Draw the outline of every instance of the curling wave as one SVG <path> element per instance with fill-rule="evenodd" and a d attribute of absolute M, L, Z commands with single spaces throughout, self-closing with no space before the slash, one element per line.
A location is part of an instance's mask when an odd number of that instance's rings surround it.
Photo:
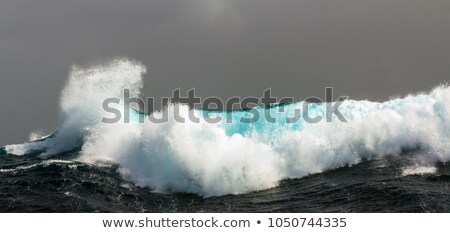
<path fill-rule="evenodd" d="M 218 123 L 207 123 L 200 117 L 200 123 L 189 122 L 189 113 L 202 117 L 203 110 L 191 110 L 186 106 L 179 106 L 179 114 L 186 119 L 186 123 L 179 123 L 173 118 L 175 106 L 170 104 L 164 111 L 170 115 L 166 123 L 138 122 L 108 124 L 100 123 L 105 113 L 102 108 L 102 102 L 107 98 L 116 97 L 123 100 L 123 89 L 129 89 L 131 96 L 138 96 L 143 85 L 142 76 L 147 70 L 142 64 L 124 59 L 119 59 L 106 64 L 86 68 L 74 67 L 62 93 L 60 106 L 61 112 L 59 129 L 53 134 L 36 141 L 3 147 L 0 154 L 28 155 L 33 154 L 41 156 L 53 155 L 72 150 L 79 150 L 78 160 L 85 163 L 111 162 L 119 165 L 119 171 L 123 177 L 140 186 L 148 186 L 158 192 L 182 192 L 195 193 L 204 197 L 248 192 L 273 187 L 282 179 L 301 177 L 331 169 L 353 165 L 365 160 L 386 156 L 399 156 L 403 150 L 421 150 L 427 153 L 419 153 L 428 160 L 446 162 L 450 160 L 450 87 L 441 86 L 426 94 L 413 95 L 381 103 L 349 100 L 342 103 L 339 109 L 348 122 L 334 121 L 330 122 L 308 123 L 302 119 L 294 123 L 286 123 L 285 119 L 302 106 L 301 102 L 280 106 L 254 108 L 263 115 L 268 110 L 277 120 L 271 123 L 262 118 L 257 122 L 248 124 L 235 120 L 228 124 L 225 120 Z M 238 119 L 250 113 L 245 111 L 210 113 L 225 117 L 230 115 L 234 119 Z M 324 117 L 325 107 L 320 104 L 309 104 L 310 113 Z M 154 112 L 154 116 L 158 118 L 164 112 Z M 282 106 L 285 111 L 277 111 Z M 117 105 L 117 109 L 124 109 Z"/>

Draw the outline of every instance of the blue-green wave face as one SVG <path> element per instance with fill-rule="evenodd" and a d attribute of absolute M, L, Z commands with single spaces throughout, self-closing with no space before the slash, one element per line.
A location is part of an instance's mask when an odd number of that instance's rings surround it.
<path fill-rule="evenodd" d="M 278 142 L 283 133 L 289 131 L 297 131 L 302 130 L 305 125 L 305 120 L 302 114 L 302 103 L 293 103 L 288 104 L 269 106 L 261 106 L 246 110 L 239 110 L 219 112 L 211 111 L 206 111 L 205 114 L 212 118 L 219 117 L 221 120 L 219 124 L 225 131 L 228 136 L 232 136 L 234 134 L 239 134 L 246 137 L 250 137 L 255 134 L 258 134 L 262 140 L 270 144 Z M 322 104 L 308 103 L 308 109 L 311 117 L 325 117 L 325 106 Z"/>
<path fill-rule="evenodd" d="M 209 110 L 196 110 L 196 116 L 203 119 L 211 119 L 207 122 L 213 122 L 211 120 L 220 119 L 212 123 L 223 129 L 228 136 L 239 134 L 246 137 L 251 137 L 252 134 L 259 134 L 268 143 L 274 143 L 278 141 L 283 132 L 288 131 L 296 131 L 301 130 L 305 123 L 304 117 L 302 114 L 302 103 L 278 104 L 267 106 L 260 106 L 244 110 L 215 111 Z M 325 117 L 325 105 L 321 104 L 311 103 L 307 105 L 310 117 Z M 131 110 L 130 118 L 131 122 L 142 122 L 142 120 L 148 118 L 147 114 L 135 110 Z M 190 120 L 188 118 L 184 120 Z"/>

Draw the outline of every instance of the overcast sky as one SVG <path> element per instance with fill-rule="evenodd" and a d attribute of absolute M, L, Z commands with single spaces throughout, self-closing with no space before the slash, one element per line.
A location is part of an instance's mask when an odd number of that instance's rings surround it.
<path fill-rule="evenodd" d="M 106 0 L 0 0 L 0 145 L 27 140 L 30 132 L 36 131 L 51 132 L 56 126 L 60 90 L 66 82 L 72 64 L 85 64 L 101 59 L 123 56 L 138 60 L 149 68 L 145 80 L 144 95 L 158 98 L 170 95 L 171 91 L 179 87 L 185 90 L 196 88 L 197 94 L 203 97 L 260 96 L 264 89 L 271 87 L 276 97 L 291 96 L 301 99 L 311 95 L 322 96 L 326 86 L 334 87 L 335 95 L 347 94 L 354 99 L 386 100 L 391 97 L 429 90 L 450 78 L 450 1 L 446 0 L 252 0 L 142 0 L 136 1 Z"/>

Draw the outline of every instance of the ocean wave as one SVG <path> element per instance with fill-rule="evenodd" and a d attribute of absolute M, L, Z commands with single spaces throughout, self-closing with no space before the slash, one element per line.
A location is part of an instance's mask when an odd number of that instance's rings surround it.
<path fill-rule="evenodd" d="M 269 188 L 277 185 L 280 180 L 287 178 L 296 178 L 340 167 L 353 165 L 365 160 L 387 156 L 398 156 L 405 150 L 423 150 L 428 160 L 446 162 L 450 160 L 450 123 L 450 87 L 440 86 L 428 93 L 413 95 L 381 103 L 377 102 L 346 100 L 338 108 L 348 122 L 337 121 L 310 123 L 301 118 L 295 123 L 286 123 L 284 119 L 302 106 L 302 102 L 270 108 L 260 107 L 254 109 L 262 115 L 269 110 L 277 120 L 271 123 L 262 118 L 254 123 L 242 123 L 236 120 L 231 123 L 224 121 L 209 123 L 202 119 L 203 110 L 193 110 L 183 105 L 169 105 L 164 111 L 170 115 L 166 123 L 139 122 L 106 124 L 100 122 L 105 113 L 102 108 L 102 102 L 107 98 L 115 97 L 123 100 L 123 89 L 129 89 L 132 97 L 138 96 L 143 85 L 142 78 L 147 69 L 140 63 L 124 59 L 119 59 L 106 64 L 93 66 L 88 68 L 74 67 L 62 93 L 60 106 L 61 112 L 59 129 L 52 135 L 41 140 L 7 146 L 3 149 L 9 154 L 21 155 L 36 154 L 42 156 L 53 155 L 81 147 L 77 160 L 94 164 L 108 162 L 117 163 L 122 176 L 140 186 L 147 186 L 158 192 L 182 192 L 195 193 L 204 197 L 242 193 Z M 324 116 L 326 107 L 322 104 L 310 104 L 311 114 Z M 246 111 L 233 111 L 231 117 L 237 119 L 250 113 Z M 176 107 L 181 117 L 186 119 L 185 123 L 178 122 L 173 118 Z M 199 116 L 200 122 L 196 123 L 189 120 L 190 113 Z M 154 112 L 154 116 L 159 118 L 165 112 Z M 214 113 L 224 117 L 230 112 L 218 112 Z M 285 111 L 278 111 L 281 106 Z"/>

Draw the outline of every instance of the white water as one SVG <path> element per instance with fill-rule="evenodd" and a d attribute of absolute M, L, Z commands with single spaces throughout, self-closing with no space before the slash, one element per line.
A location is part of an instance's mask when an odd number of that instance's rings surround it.
<path fill-rule="evenodd" d="M 112 97 L 123 98 L 123 89 L 131 89 L 131 96 L 139 95 L 142 84 L 142 76 L 145 72 L 145 67 L 138 63 L 125 60 L 117 60 L 108 64 L 95 66 L 87 69 L 74 67 L 61 97 L 61 123 L 56 135 L 43 141 L 6 146 L 7 153 L 22 155 L 38 150 L 41 155 L 55 154 L 82 145 L 79 160 L 90 163 L 111 162 L 119 164 L 123 177 L 141 186 L 148 186 L 159 192 L 190 192 L 205 196 L 211 196 L 246 192 L 274 187 L 280 180 L 290 177 L 299 177 L 357 163 L 364 159 L 390 155 L 395 156 L 399 155 L 403 149 L 413 149 L 420 146 L 428 160 L 445 161 L 450 160 L 450 123 L 450 88 L 443 86 L 439 87 L 427 94 L 415 95 L 382 103 L 363 101 L 346 101 L 338 108 L 349 122 L 343 123 L 338 121 L 310 124 L 302 121 L 291 126 L 286 124 L 261 122 L 250 125 L 218 123 L 194 122 L 179 123 L 169 116 L 169 122 L 158 124 L 147 121 L 143 123 L 127 123 L 106 124 L 100 123 L 102 116 L 106 114 L 102 108 L 102 100 Z M 188 119 L 189 110 L 200 116 L 202 111 L 188 109 L 182 105 L 180 113 Z M 323 114 L 323 106 L 317 106 L 316 113 Z M 299 107 L 301 103 L 289 105 L 288 110 Z M 172 117 L 174 106 L 169 106 L 167 110 Z"/>
<path fill-rule="evenodd" d="M 413 166 L 407 167 L 403 169 L 402 174 L 403 176 L 412 175 L 421 175 L 425 174 L 436 173 L 437 169 L 438 168 L 431 166 L 427 166 L 415 165 Z"/>

